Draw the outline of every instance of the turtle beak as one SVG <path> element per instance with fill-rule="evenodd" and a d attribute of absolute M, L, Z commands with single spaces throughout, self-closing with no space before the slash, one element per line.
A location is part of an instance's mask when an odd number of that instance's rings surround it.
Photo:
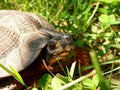
<path fill-rule="evenodd" d="M 61 60 L 65 58 L 68 58 L 69 56 L 73 56 L 74 46 L 74 42 L 72 36 L 65 34 L 64 35 L 57 37 L 51 39 L 47 44 L 47 61 L 50 65 L 54 64 L 52 63 L 55 62 L 59 60 Z"/>

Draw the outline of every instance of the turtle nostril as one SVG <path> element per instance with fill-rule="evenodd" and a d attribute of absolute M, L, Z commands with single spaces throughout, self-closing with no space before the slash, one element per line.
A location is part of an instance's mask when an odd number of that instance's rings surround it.
<path fill-rule="evenodd" d="M 70 35 L 63 35 L 63 39 L 69 40 L 71 37 Z"/>
<path fill-rule="evenodd" d="M 70 38 L 68 36 L 64 38 L 68 40 Z"/>

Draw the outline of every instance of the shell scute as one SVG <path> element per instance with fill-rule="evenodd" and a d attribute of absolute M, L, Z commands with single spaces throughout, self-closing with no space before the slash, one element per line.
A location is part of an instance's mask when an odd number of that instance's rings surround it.
<path fill-rule="evenodd" d="M 16 14 L 14 16 L 16 25 L 19 29 L 21 33 L 33 32 L 34 31 L 39 29 L 36 27 L 36 23 L 34 22 L 33 21 L 31 18 L 32 18 L 32 17 L 28 15 L 29 16 L 24 15 Z M 38 21 L 36 21 L 36 22 L 37 22 Z M 39 26 L 40 28 L 40 25 Z M 35 21 L 35 20 L 34 20 L 34 21 Z"/>
<path fill-rule="evenodd" d="M 18 46 L 18 43 L 19 35 L 15 32 L 11 30 L 9 30 L 9 29 L 2 26 L 0 26 L 0 58 L 1 58 L 7 55 L 11 50 L 17 46 Z"/>

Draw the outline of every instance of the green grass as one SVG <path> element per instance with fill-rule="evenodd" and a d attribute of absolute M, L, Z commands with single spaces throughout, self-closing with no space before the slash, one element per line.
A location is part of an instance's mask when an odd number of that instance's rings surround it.
<path fill-rule="evenodd" d="M 120 4 L 120 0 L 1 0 L 0 5 L 0 9 L 8 9 L 31 12 L 42 16 L 55 26 L 58 31 L 62 31 L 66 33 L 68 33 L 74 36 L 77 45 L 86 48 L 86 46 L 89 50 L 93 62 L 93 66 L 94 66 L 98 74 L 98 78 L 94 77 L 90 80 L 87 75 L 86 80 L 83 80 L 83 82 L 80 81 L 70 86 L 69 90 L 76 89 L 77 90 L 78 88 L 82 90 L 98 90 L 99 87 L 103 90 L 110 88 L 110 84 L 104 80 L 104 77 L 100 74 L 104 74 L 98 62 L 97 62 L 93 60 L 106 61 L 108 62 L 104 63 L 106 64 L 116 62 L 120 62 L 120 30 L 119 26 L 120 22 L 120 10 L 119 6 Z M 55 81 L 56 79 L 59 83 L 57 87 L 59 88 L 59 85 L 62 89 L 62 86 L 68 84 L 72 82 L 75 82 L 73 78 L 65 76 L 61 76 L 59 75 L 53 78 L 50 76 L 48 76 L 51 82 Z M 54 83 L 46 82 L 47 84 L 48 85 L 44 84 L 43 86 L 43 90 L 57 90 L 55 89 L 57 88 L 53 89 L 53 87 Z M 100 82 L 96 85 L 94 81 Z M 73 72 L 71 76 L 74 76 L 74 71 L 70 71 Z M 108 60 L 112 61 L 110 63 Z M 112 65 L 112 70 L 114 65 Z M 62 81 L 59 81 L 57 79 L 60 78 L 58 79 Z M 47 86 L 51 86 L 52 87 L 47 87 Z M 110 74 L 112 74 L 112 71 L 111 72 Z M 109 81 L 111 78 L 110 76 Z M 74 69 L 75 68 L 71 69 L 74 70 Z M 69 89 L 65 89 L 66 90 L 68 90 Z"/>

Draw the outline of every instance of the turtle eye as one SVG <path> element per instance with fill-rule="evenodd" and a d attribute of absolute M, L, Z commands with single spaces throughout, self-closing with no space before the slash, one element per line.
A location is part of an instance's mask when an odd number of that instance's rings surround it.
<path fill-rule="evenodd" d="M 49 45 L 49 49 L 52 51 L 56 48 L 54 43 L 52 43 Z"/>
<path fill-rule="evenodd" d="M 49 42 L 47 46 L 47 48 L 49 52 L 53 52 L 56 48 L 56 46 L 55 42 Z"/>

